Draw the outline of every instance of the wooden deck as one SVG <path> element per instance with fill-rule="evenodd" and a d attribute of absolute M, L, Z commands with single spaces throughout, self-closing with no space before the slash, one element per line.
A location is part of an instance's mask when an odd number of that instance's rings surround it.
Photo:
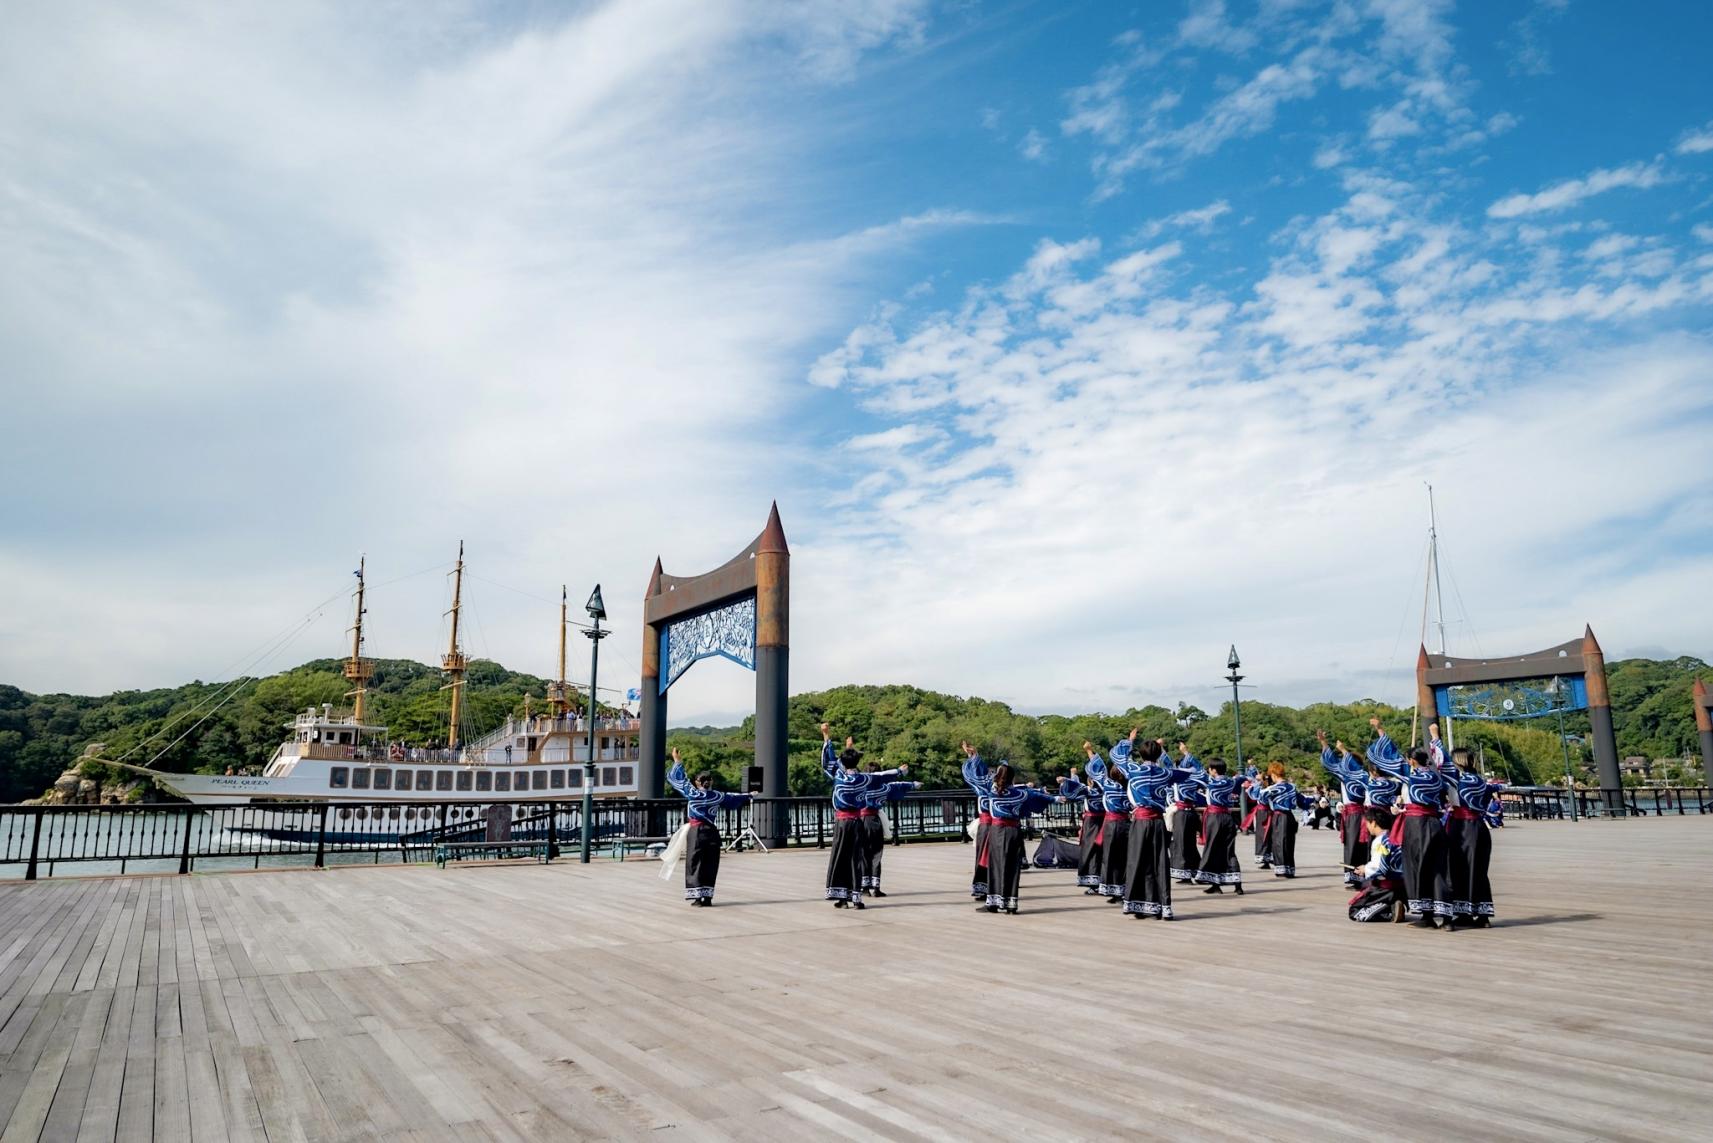
<path fill-rule="evenodd" d="M 1500 926 L 1452 935 L 1346 921 L 1330 836 L 1302 832 L 1303 878 L 1259 881 L 1243 900 L 1182 895 L 1177 923 L 1132 921 L 1077 890 L 1066 872 L 1026 872 L 1021 917 L 976 915 L 965 897 L 970 849 L 953 845 L 903 847 L 885 858 L 890 898 L 856 914 L 819 901 L 823 857 L 814 851 L 728 857 L 716 909 L 690 910 L 653 863 L 368 868 L 0 884 L 0 1118 L 4 1139 L 236 1139 L 905 1138 L 1706 1139 L 1713 1096 L 1712 819 L 1514 826 L 1496 837 Z"/>

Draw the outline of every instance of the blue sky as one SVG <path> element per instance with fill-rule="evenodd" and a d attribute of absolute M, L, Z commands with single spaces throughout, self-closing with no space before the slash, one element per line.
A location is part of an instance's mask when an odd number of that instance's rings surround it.
<path fill-rule="evenodd" d="M 0 522 L 0 677 L 32 689 L 100 690 L 218 676 L 304 615 L 321 616 L 263 666 L 338 652 L 349 566 L 364 551 L 374 572 L 371 652 L 431 660 L 440 650 L 445 565 L 460 538 L 471 553 L 471 652 L 549 674 L 558 583 L 602 583 L 620 629 L 602 678 L 634 676 L 639 594 L 655 554 L 676 574 L 711 568 L 744 544 L 778 498 L 794 550 L 793 688 L 901 680 L 1043 710 L 1217 701 L 1226 645 L 1239 643 L 1262 698 L 1408 698 L 1420 606 L 1426 481 L 1439 491 L 1454 654 L 1521 653 L 1595 627 L 1610 654 L 1709 654 L 1713 462 L 1713 86 L 1704 75 L 1713 15 L 1696 4 L 1175 3 L 666 3 L 442 3 L 36 7 L 16 17 L 0 58 L 0 378 L 10 415 Z M 674 688 L 674 721 L 724 720 L 747 709 L 748 676 L 707 663 Z"/>

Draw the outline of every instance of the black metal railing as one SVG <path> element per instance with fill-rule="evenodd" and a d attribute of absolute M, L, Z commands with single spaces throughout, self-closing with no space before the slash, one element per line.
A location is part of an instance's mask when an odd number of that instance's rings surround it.
<path fill-rule="evenodd" d="M 183 803 L 123 806 L 0 806 L 0 878 L 34 879 L 62 874 L 165 873 L 246 867 L 428 861 L 439 844 L 478 841 L 545 841 L 562 853 L 576 851 L 582 828 L 581 798 L 510 803 L 462 802 L 423 804 L 400 802 L 298 803 L 198 806 Z M 769 845 L 827 846 L 832 839 L 837 818 L 827 797 L 757 798 L 745 807 L 721 811 L 720 832 L 738 848 L 745 848 L 748 826 Z M 593 850 L 603 856 L 624 856 L 665 842 L 684 823 L 683 799 L 598 799 L 590 822 Z M 966 790 L 918 791 L 885 807 L 894 844 L 965 839 L 976 813 L 975 798 Z M 1625 812 L 1632 817 L 1713 813 L 1713 791 L 1702 786 L 1625 789 Z M 1513 786 L 1502 797 L 1512 822 L 1567 818 L 1570 800 L 1562 788 Z M 1057 804 L 1030 820 L 1032 829 L 1077 830 L 1081 816 L 1076 805 Z M 1575 795 L 1578 816 L 1597 817 L 1610 813 L 1601 790 L 1578 790 Z"/>

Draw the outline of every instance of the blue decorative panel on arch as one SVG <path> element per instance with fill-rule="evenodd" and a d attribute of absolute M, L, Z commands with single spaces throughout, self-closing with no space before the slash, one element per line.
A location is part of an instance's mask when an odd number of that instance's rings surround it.
<path fill-rule="evenodd" d="M 660 658 L 663 668 L 660 678 L 660 693 L 664 693 L 692 665 L 701 659 L 718 656 L 727 658 L 752 671 L 756 664 L 756 598 L 751 595 L 714 609 L 671 622 L 661 632 Z"/>
<path fill-rule="evenodd" d="M 1462 719 L 1515 720 L 1541 717 L 1561 712 L 1587 709 L 1588 704 L 1586 677 L 1579 674 L 1559 676 L 1562 690 L 1556 693 L 1547 679 L 1477 685 L 1442 685 L 1433 687 L 1438 716 Z"/>

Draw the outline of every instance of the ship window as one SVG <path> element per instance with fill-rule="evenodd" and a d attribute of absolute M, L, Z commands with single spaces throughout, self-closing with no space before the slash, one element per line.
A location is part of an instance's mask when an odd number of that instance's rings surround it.
<path fill-rule="evenodd" d="M 495 788 L 496 792 L 509 792 L 511 787 L 511 774 L 506 772 L 502 772 L 495 775 Z"/>
<path fill-rule="evenodd" d="M 386 817 L 393 820 L 397 820 L 400 816 L 400 808 L 397 806 L 392 806 L 387 809 Z M 381 815 L 381 811 L 378 806 L 374 812 L 378 819 Z"/>
<path fill-rule="evenodd" d="M 329 785 L 333 788 L 347 788 L 349 781 L 349 767 L 333 767 L 330 772 Z"/>
<path fill-rule="evenodd" d="M 601 772 L 600 784 L 605 787 L 610 787 L 616 785 L 616 768 L 612 767 L 602 767 Z"/>
<path fill-rule="evenodd" d="M 551 770 L 551 787 L 554 789 L 563 789 L 565 786 L 565 771 L 558 769 Z"/>
<path fill-rule="evenodd" d="M 366 768 L 357 768 L 352 775 L 351 787 L 355 789 L 368 789 L 370 786 L 371 772 Z"/>
<path fill-rule="evenodd" d="M 353 811 L 349 808 L 343 808 L 339 810 L 339 815 L 340 819 L 345 820 L 351 819 Z"/>
<path fill-rule="evenodd" d="M 355 815 L 358 820 L 363 820 L 368 816 L 368 812 L 366 808 L 362 807 L 358 807 L 355 811 Z"/>
<path fill-rule="evenodd" d="M 409 807 L 404 810 L 404 818 L 407 820 L 413 820 L 416 818 L 417 812 L 415 807 Z"/>
<path fill-rule="evenodd" d="M 619 784 L 628 786 L 634 783 L 634 768 L 629 766 L 624 766 L 619 768 Z"/>
<path fill-rule="evenodd" d="M 390 768 L 381 767 L 374 770 L 373 775 L 373 789 L 378 790 L 391 790 L 392 772 Z"/>
<path fill-rule="evenodd" d="M 466 770 L 462 770 L 457 773 L 456 782 L 456 788 L 460 791 L 470 791 L 472 787 L 472 776 L 470 771 Z"/>
<path fill-rule="evenodd" d="M 435 785 L 437 790 L 442 791 L 449 791 L 452 789 L 453 771 L 438 771 L 436 775 Z"/>
<path fill-rule="evenodd" d="M 570 788 L 581 788 L 583 784 L 583 771 L 579 768 L 573 768 L 568 773 L 568 784 Z"/>
<path fill-rule="evenodd" d="M 492 786 L 492 774 L 484 771 L 477 772 L 475 785 L 478 792 L 489 792 Z"/>
<path fill-rule="evenodd" d="M 429 770 L 420 770 L 416 772 L 415 788 L 419 791 L 427 791 L 432 788 L 433 778 L 433 772 Z"/>
<path fill-rule="evenodd" d="M 533 789 L 538 790 L 545 790 L 547 787 L 547 772 L 543 770 L 538 770 L 533 773 Z"/>

